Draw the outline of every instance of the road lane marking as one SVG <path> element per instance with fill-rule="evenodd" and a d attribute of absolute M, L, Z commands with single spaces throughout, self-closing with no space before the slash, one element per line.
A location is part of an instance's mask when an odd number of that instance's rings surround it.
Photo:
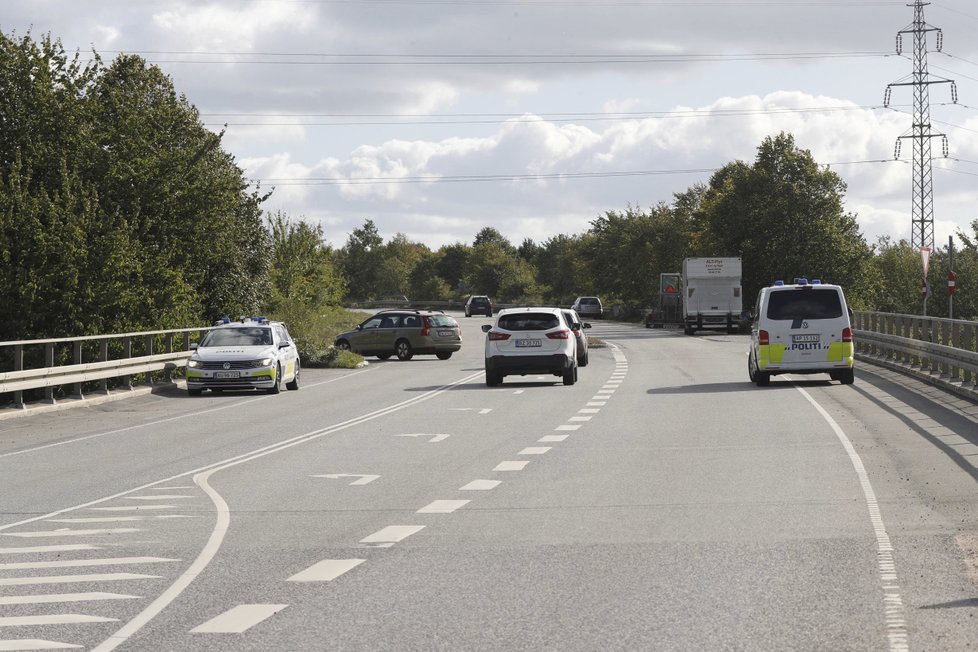
<path fill-rule="evenodd" d="M 0 554 L 27 554 L 56 552 L 64 552 L 88 550 L 100 550 L 102 547 L 89 544 L 67 544 L 63 545 L 39 546 L 17 547 L 0 547 Z"/>
<path fill-rule="evenodd" d="M 426 526 L 388 526 L 363 539 L 359 542 L 370 544 L 374 543 L 383 544 L 387 543 L 392 544 L 397 543 L 422 530 Z"/>
<path fill-rule="evenodd" d="M 601 389 L 597 391 L 598 396 L 599 395 L 608 395 L 613 394 L 615 390 L 613 389 Z"/>
<path fill-rule="evenodd" d="M 431 437 L 428 443 L 436 443 L 446 439 L 451 436 L 448 434 L 417 433 L 407 433 L 405 434 L 401 434 L 395 435 L 401 437 Z"/>
<path fill-rule="evenodd" d="M 497 487 L 502 482 L 497 480 L 490 480 L 480 479 L 478 480 L 474 480 L 463 486 L 458 490 L 465 491 L 482 491 L 491 490 Z"/>
<path fill-rule="evenodd" d="M 607 401 L 603 400 L 599 400 L 597 401 L 590 401 L 586 403 L 586 406 L 591 407 L 601 407 L 607 405 Z M 603 399 L 607 397 L 599 397 Z"/>
<path fill-rule="evenodd" d="M 101 529 L 75 530 L 66 528 L 56 530 L 21 532 L 16 532 L 10 533 L 6 532 L 0 533 L 0 536 L 6 536 L 24 538 L 48 538 L 66 536 L 92 536 L 108 534 L 122 534 L 139 532 L 143 530 L 136 528 L 113 528 Z"/>
<path fill-rule="evenodd" d="M 574 416 L 569 419 L 569 421 L 576 422 L 586 422 L 591 421 L 593 417 L 591 416 Z"/>
<path fill-rule="evenodd" d="M 468 500 L 436 500 L 415 512 L 421 514 L 425 513 L 442 514 L 451 513 L 462 507 L 471 501 Z"/>
<path fill-rule="evenodd" d="M 0 640 L 0 652 L 47 650 L 74 649 L 82 649 L 83 645 L 78 645 L 38 639 L 18 639 L 16 640 Z"/>
<path fill-rule="evenodd" d="M 130 595 L 101 592 L 53 594 L 40 595 L 0 596 L 0 605 L 46 604 L 68 602 L 79 602 L 113 600 L 141 599 L 141 596 Z"/>
<path fill-rule="evenodd" d="M 492 471 L 522 471 L 530 461 L 503 461 L 496 466 Z"/>
<path fill-rule="evenodd" d="M 578 430 L 582 426 L 578 425 L 561 425 L 555 428 L 556 431 L 574 431 Z"/>
<path fill-rule="evenodd" d="M 524 393 L 526 391 L 522 389 L 517 389 L 519 390 L 514 390 L 513 393 L 515 395 L 519 395 Z"/>
<path fill-rule="evenodd" d="M 543 437 L 538 440 L 539 443 L 548 443 L 561 442 L 566 440 L 570 435 L 548 435 Z"/>
<path fill-rule="evenodd" d="M 591 398 L 591 401 L 606 401 L 611 397 L 607 395 L 596 395 Z M 589 403 L 586 405 L 605 405 L 605 403 Z"/>
<path fill-rule="evenodd" d="M 289 606 L 285 604 L 245 604 L 239 605 L 212 619 L 192 629 L 189 633 L 219 633 L 240 634 Z"/>
<path fill-rule="evenodd" d="M 119 506 L 97 507 L 89 507 L 92 510 L 118 512 L 131 511 L 147 511 L 173 509 L 178 507 L 175 505 L 137 505 L 135 506 Z M 79 508 L 70 508 L 53 513 L 52 515 L 60 514 L 71 511 Z"/>
<path fill-rule="evenodd" d="M 544 454 L 551 450 L 551 447 L 527 447 L 522 450 L 517 454 L 522 455 L 539 455 Z"/>
<path fill-rule="evenodd" d="M 47 519 L 43 522 L 58 523 L 96 523 L 127 522 L 157 520 L 192 518 L 198 518 L 197 516 L 181 514 L 169 514 L 167 515 L 125 516 L 113 517 L 97 517 L 75 518 Z"/>
<path fill-rule="evenodd" d="M 94 566 L 123 565 L 176 562 L 181 560 L 177 559 L 150 557 L 126 557 L 122 558 L 90 559 L 23 562 L 0 563 L 0 570 L 15 570 L 38 569 L 63 568 Z"/>
<path fill-rule="evenodd" d="M 365 485 L 381 477 L 380 475 L 358 474 L 325 474 L 323 475 L 315 475 L 309 476 L 315 478 L 337 479 L 352 478 L 359 478 L 348 485 L 350 486 L 360 486 Z"/>
<path fill-rule="evenodd" d="M 46 625 L 75 624 L 110 622 L 118 622 L 118 619 L 80 614 L 49 614 L 47 615 L 23 616 L 0 617 L 0 627 L 16 627 Z"/>
<path fill-rule="evenodd" d="M 588 408 L 583 408 L 578 411 L 579 414 L 596 414 L 600 413 L 600 409 Z"/>
<path fill-rule="evenodd" d="M 92 574 L 57 576 L 24 577 L 0 578 L 0 586 L 19 586 L 39 584 L 81 583 L 88 582 L 125 581 L 143 579 L 160 579 L 160 576 L 126 573 L 109 573 L 105 574 Z"/>
<path fill-rule="evenodd" d="M 877 543 L 877 560 L 884 602 L 884 609 L 887 626 L 887 640 L 891 652 L 904 652 L 909 649 L 909 638 L 907 629 L 906 612 L 897 577 L 892 543 L 885 526 L 877 498 L 861 458 L 848 437 L 831 415 L 804 389 L 796 385 L 795 387 L 819 413 L 832 429 L 848 455 L 862 489 Z"/>
<path fill-rule="evenodd" d="M 312 566 L 290 577 L 287 581 L 294 582 L 326 582 L 331 581 L 348 572 L 365 561 L 364 559 L 346 559 L 342 560 L 325 560 L 318 562 Z"/>
<path fill-rule="evenodd" d="M 192 499 L 196 496 L 188 495 L 156 495 L 154 496 L 127 496 L 126 499 L 133 500 L 156 501 L 191 499 Z"/>

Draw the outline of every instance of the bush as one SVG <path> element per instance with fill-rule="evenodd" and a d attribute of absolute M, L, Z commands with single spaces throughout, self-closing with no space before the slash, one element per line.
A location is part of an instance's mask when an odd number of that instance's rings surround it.
<path fill-rule="evenodd" d="M 337 334 L 352 328 L 371 315 L 365 313 L 353 312 L 335 306 L 319 314 L 295 311 L 290 314 L 274 314 L 271 318 L 283 321 L 296 343 L 303 367 L 355 368 L 364 359 L 355 353 L 338 351 L 333 345 Z"/>

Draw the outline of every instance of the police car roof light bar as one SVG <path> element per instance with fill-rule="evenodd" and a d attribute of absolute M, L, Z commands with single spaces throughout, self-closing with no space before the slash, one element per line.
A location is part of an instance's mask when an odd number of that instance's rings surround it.
<path fill-rule="evenodd" d="M 784 281 L 782 280 L 778 280 L 774 282 L 774 286 L 784 286 Z"/>

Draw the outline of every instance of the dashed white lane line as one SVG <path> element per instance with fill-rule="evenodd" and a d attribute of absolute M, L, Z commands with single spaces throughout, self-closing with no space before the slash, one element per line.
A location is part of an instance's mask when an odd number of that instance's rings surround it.
<path fill-rule="evenodd" d="M 549 435 L 543 437 L 538 440 L 539 443 L 552 443 L 565 441 L 569 436 L 567 435 Z"/>
<path fill-rule="evenodd" d="M 574 416 L 569 419 L 569 421 L 574 422 L 586 422 L 590 421 L 593 417 L 591 416 Z"/>
<path fill-rule="evenodd" d="M 602 400 L 598 400 L 594 401 L 590 401 L 586 403 L 586 407 L 601 407 L 606 405 L 608 401 Z M 599 397 L 602 398 L 607 398 L 605 397 Z"/>
<path fill-rule="evenodd" d="M 616 391 L 613 389 L 601 389 L 597 391 L 598 396 L 599 395 L 609 395 L 614 393 Z"/>
<path fill-rule="evenodd" d="M 97 566 L 146 564 L 172 562 L 181 561 L 177 559 L 149 557 L 126 557 L 124 558 L 90 559 L 46 561 L 0 563 L 0 571 L 7 570 L 22 570 Z"/>
<path fill-rule="evenodd" d="M 192 499 L 196 496 L 188 495 L 170 495 L 160 494 L 162 495 L 142 496 L 127 496 L 126 499 L 131 500 L 157 501 Z"/>
<path fill-rule="evenodd" d="M 416 513 L 423 514 L 427 513 L 432 514 L 445 514 L 453 512 L 470 502 L 469 500 L 437 500 L 418 510 Z"/>
<path fill-rule="evenodd" d="M 611 397 L 609 396 L 605 394 L 606 395 L 597 395 L 592 397 L 591 401 L 606 401 Z M 606 403 L 601 403 L 602 406 Z"/>
<path fill-rule="evenodd" d="M 331 581 L 348 572 L 365 561 L 364 559 L 346 559 L 342 560 L 325 560 L 318 562 L 312 566 L 290 577 L 287 581 L 294 582 L 326 582 Z"/>
<path fill-rule="evenodd" d="M 517 454 L 522 455 L 539 455 L 544 454 L 551 450 L 551 447 L 527 447 L 522 450 Z"/>
<path fill-rule="evenodd" d="M 64 545 L 39 546 L 17 547 L 10 547 L 0 548 L 0 554 L 27 554 L 56 552 L 64 552 L 88 550 L 100 550 L 101 546 L 96 546 L 89 544 L 68 544 Z"/>
<path fill-rule="evenodd" d="M 248 604 L 237 606 L 191 630 L 190 633 L 241 633 L 247 630 L 289 606 L 284 604 Z"/>
<path fill-rule="evenodd" d="M 118 622 L 117 619 L 105 617 L 80 614 L 50 614 L 46 615 L 0 617 L 0 627 L 16 627 L 46 625 L 75 624 L 90 623 L 113 622 Z"/>
<path fill-rule="evenodd" d="M 160 579 L 160 576 L 128 573 L 109 573 L 107 574 L 95 574 L 52 576 L 26 577 L 0 578 L 0 586 L 18 586 L 42 584 L 81 583 L 90 582 L 123 581 L 146 579 Z"/>
<path fill-rule="evenodd" d="M 583 408 L 578 411 L 579 414 L 596 414 L 600 412 L 600 410 L 595 408 Z"/>
<path fill-rule="evenodd" d="M 524 393 L 525 390 L 520 389 L 518 390 L 514 390 L 513 393 L 514 395 L 518 395 Z"/>
<path fill-rule="evenodd" d="M 5 596 L 0 597 L 0 605 L 48 604 L 68 602 L 79 602 L 115 600 L 140 599 L 140 596 L 99 592 L 54 594 L 37 595 Z"/>
<path fill-rule="evenodd" d="M 494 468 L 493 471 L 502 471 L 506 472 L 511 471 L 522 471 L 530 461 L 503 461 Z"/>
<path fill-rule="evenodd" d="M 577 430 L 582 426 L 578 425 L 568 425 L 564 424 L 566 425 L 561 425 L 554 429 L 557 431 L 575 431 Z"/>
<path fill-rule="evenodd" d="M 360 543 L 374 544 L 397 543 L 422 530 L 426 526 L 388 526 L 369 536 L 361 540 Z"/>
<path fill-rule="evenodd" d="M 170 514 L 166 515 L 125 516 L 111 517 L 70 518 L 52 519 L 45 519 L 44 522 L 55 523 L 103 523 L 126 522 L 172 519 L 197 518 L 196 516 L 185 514 Z"/>
<path fill-rule="evenodd" d="M 500 485 L 502 481 L 481 479 L 472 481 L 460 488 L 459 490 L 466 491 L 482 491 L 491 490 Z"/>
<path fill-rule="evenodd" d="M 5 536 L 23 538 L 49 538 L 67 536 L 90 536 L 112 534 L 124 534 L 141 532 L 139 528 L 113 528 L 103 529 L 75 530 L 64 528 L 57 530 L 5 533 L 0 533 L 0 536 Z"/>
<path fill-rule="evenodd" d="M 85 646 L 79 645 L 73 645 L 70 643 L 60 643 L 57 641 L 44 641 L 38 638 L 24 638 L 11 641 L 0 641 L 0 652 L 9 652 L 25 650 L 79 650 Z"/>

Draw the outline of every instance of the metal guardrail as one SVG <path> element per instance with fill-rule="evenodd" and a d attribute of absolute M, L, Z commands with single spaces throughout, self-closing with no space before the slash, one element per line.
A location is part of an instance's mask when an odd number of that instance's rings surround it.
<path fill-rule="evenodd" d="M 13 393 L 14 407 L 25 408 L 23 392 L 36 389 L 44 389 L 44 403 L 55 403 L 55 388 L 73 384 L 72 398 L 82 399 L 84 384 L 100 381 L 100 385 L 93 391 L 105 394 L 109 393 L 109 379 L 121 378 L 121 388 L 132 388 L 132 376 L 145 375 L 144 384 L 153 385 L 153 373 L 164 372 L 167 381 L 171 380 L 171 372 L 185 366 L 190 356 L 190 341 L 197 339 L 212 327 L 150 331 L 103 335 L 0 342 L 0 358 L 13 369 L 0 372 L 0 394 Z M 69 358 L 72 364 L 58 364 L 59 360 Z M 39 363 L 25 367 L 28 358 Z M 91 353 L 96 342 L 99 348 L 96 354 Z M 165 350 L 155 353 L 158 344 Z M 97 360 L 86 360 L 86 353 Z"/>
<path fill-rule="evenodd" d="M 888 313 L 856 312 L 853 317 L 854 337 L 857 358 L 921 378 L 950 391 L 973 400 L 978 399 L 978 322 Z"/>

